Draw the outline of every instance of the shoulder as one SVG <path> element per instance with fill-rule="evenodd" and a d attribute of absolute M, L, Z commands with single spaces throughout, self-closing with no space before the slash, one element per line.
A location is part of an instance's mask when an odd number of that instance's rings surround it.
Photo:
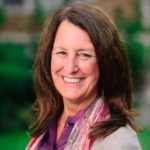
<path fill-rule="evenodd" d="M 96 139 L 95 142 L 94 142 L 91 150 L 111 150 L 109 149 L 114 150 L 141 150 L 136 133 L 128 124 L 127 126 L 123 127 L 121 127 L 117 130 L 105 138 L 103 139 Z"/>

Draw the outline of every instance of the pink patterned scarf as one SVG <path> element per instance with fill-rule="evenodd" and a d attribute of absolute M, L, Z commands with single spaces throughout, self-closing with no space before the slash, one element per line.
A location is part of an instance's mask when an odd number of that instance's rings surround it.
<path fill-rule="evenodd" d="M 108 106 L 104 103 L 104 99 L 101 97 L 92 104 L 91 105 L 87 110 L 83 116 L 77 121 L 68 139 L 68 141 L 64 149 L 65 150 L 90 150 L 91 148 L 91 141 L 88 136 L 89 134 L 90 129 L 92 125 L 93 125 L 97 122 L 101 122 L 101 121 L 105 120 L 109 113 L 109 111 Z"/>
<path fill-rule="evenodd" d="M 102 97 L 92 103 L 86 111 L 84 115 L 78 120 L 74 126 L 68 139 L 68 141 L 64 149 L 65 150 L 90 150 L 92 145 L 91 144 L 91 139 L 88 138 L 89 130 L 90 132 L 90 127 L 96 123 L 96 122 L 100 122 L 106 119 L 106 118 L 109 114 L 109 110 L 107 105 L 104 102 L 104 98 Z M 39 148 L 39 144 L 45 134 L 44 132 L 42 135 L 38 137 L 32 138 L 28 145 L 27 144 L 26 150 L 38 150 Z"/>

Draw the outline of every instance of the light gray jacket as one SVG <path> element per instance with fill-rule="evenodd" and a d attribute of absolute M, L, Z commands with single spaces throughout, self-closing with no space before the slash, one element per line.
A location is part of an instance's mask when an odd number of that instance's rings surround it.
<path fill-rule="evenodd" d="M 128 125 L 125 127 L 121 127 L 110 135 L 106 137 L 107 138 L 100 140 L 102 139 L 98 139 L 93 143 L 92 148 L 91 150 L 141 150 L 141 148 L 135 131 Z"/>

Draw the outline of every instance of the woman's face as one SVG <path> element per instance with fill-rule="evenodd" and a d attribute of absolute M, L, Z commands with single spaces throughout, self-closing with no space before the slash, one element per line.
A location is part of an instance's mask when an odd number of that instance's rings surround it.
<path fill-rule="evenodd" d="M 66 20 L 62 22 L 58 28 L 56 35 L 52 52 L 51 65 L 51 72 L 53 81 L 56 88 L 62 96 L 64 101 L 65 100 L 77 103 L 80 102 L 90 99 L 96 96 L 97 92 L 97 84 L 99 77 L 99 72 L 97 60 L 94 47 L 87 32 L 86 32 L 79 27 Z"/>

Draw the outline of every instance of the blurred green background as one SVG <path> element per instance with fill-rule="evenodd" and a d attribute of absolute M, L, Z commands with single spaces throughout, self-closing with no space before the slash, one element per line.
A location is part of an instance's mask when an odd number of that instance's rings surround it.
<path fill-rule="evenodd" d="M 45 19 L 51 17 L 54 11 L 66 4 L 78 1 L 79 3 L 79 0 L 42 0 L 44 1 L 36 0 L 0 0 L 0 122 L 0 150 L 24 150 L 26 145 L 29 140 L 28 133 L 28 127 L 33 120 L 33 113 L 31 109 L 31 106 L 35 99 L 32 81 L 32 68 L 35 52 L 37 48 L 39 37 L 43 27 Z M 150 93 L 150 22 L 150 18 L 148 14 L 150 14 L 150 2 L 147 0 L 115 0 L 111 1 L 105 0 L 80 0 L 80 2 L 83 2 L 95 4 L 103 9 L 114 19 L 125 42 L 129 58 L 129 62 L 131 66 L 133 81 L 134 85 L 133 89 L 134 97 L 134 101 L 133 106 L 141 112 L 141 115 L 136 120 L 139 125 L 145 129 L 145 132 L 137 133 L 143 150 L 150 150 Z"/>

